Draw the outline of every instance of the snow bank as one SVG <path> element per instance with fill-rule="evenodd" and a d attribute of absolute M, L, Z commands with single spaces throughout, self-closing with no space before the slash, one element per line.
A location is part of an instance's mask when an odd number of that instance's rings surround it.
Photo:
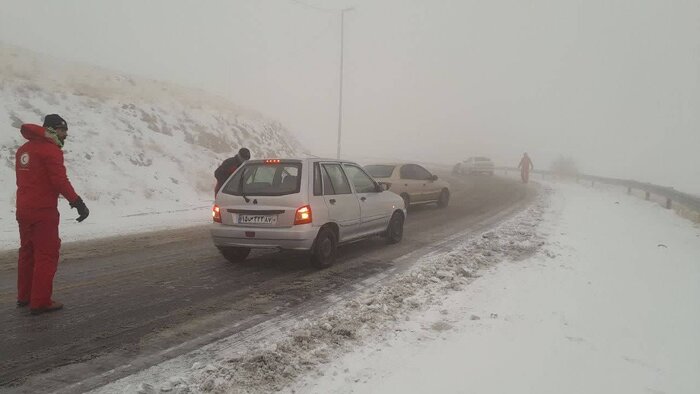
<path fill-rule="evenodd" d="M 546 244 L 534 255 L 522 261 L 509 261 L 485 269 L 482 276 L 460 292 L 450 294 L 441 302 L 416 312 L 386 335 L 357 348 L 351 353 L 322 367 L 323 375 L 309 373 L 285 391 L 324 393 L 413 393 L 440 392 L 516 393 L 700 393 L 700 344 L 697 340 L 700 324 L 697 301 L 700 297 L 700 228 L 652 202 L 644 201 L 617 190 L 598 190 L 576 184 L 558 184 L 538 232 L 547 238 Z"/>

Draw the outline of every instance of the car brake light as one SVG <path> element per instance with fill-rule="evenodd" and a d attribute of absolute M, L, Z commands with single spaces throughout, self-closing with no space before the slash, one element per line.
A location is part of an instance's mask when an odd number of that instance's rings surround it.
<path fill-rule="evenodd" d="M 221 215 L 220 211 L 220 207 L 218 205 L 214 205 L 212 209 L 213 221 L 218 223 L 222 223 Z"/>
<path fill-rule="evenodd" d="M 297 225 L 312 223 L 312 211 L 310 206 L 308 205 L 307 205 L 297 209 L 294 224 Z"/>
<path fill-rule="evenodd" d="M 281 163 L 281 160 L 279 159 L 268 159 L 264 161 L 267 164 L 277 164 Z"/>

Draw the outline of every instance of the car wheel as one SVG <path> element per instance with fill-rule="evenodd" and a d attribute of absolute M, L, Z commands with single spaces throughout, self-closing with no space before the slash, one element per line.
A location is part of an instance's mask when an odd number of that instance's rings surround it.
<path fill-rule="evenodd" d="M 403 200 L 404 200 L 405 208 L 407 210 L 409 209 L 410 205 L 410 197 L 408 194 L 404 193 L 403 193 L 400 195 Z"/>
<path fill-rule="evenodd" d="M 449 203 L 450 195 L 449 191 L 447 189 L 443 189 L 440 195 L 439 199 L 437 203 L 439 208 L 443 208 L 447 207 Z"/>
<path fill-rule="evenodd" d="M 319 232 L 312 248 L 311 261 L 313 265 L 319 268 L 326 268 L 331 266 L 335 260 L 337 252 L 337 241 L 334 233 L 326 228 L 322 228 Z"/>
<path fill-rule="evenodd" d="M 234 263 L 239 263 L 243 261 L 247 258 L 251 251 L 251 249 L 246 247 L 218 247 L 220 252 L 229 262 Z"/>
<path fill-rule="evenodd" d="M 395 212 L 392 216 L 385 234 L 386 239 L 388 244 L 395 244 L 401 242 L 403 235 L 403 231 L 405 219 L 403 214 L 399 212 Z"/>

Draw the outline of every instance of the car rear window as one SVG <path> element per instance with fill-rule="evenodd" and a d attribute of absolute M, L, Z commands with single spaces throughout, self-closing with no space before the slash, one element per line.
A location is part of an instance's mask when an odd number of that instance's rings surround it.
<path fill-rule="evenodd" d="M 301 163 L 247 163 L 240 168 L 223 188 L 222 192 L 230 195 L 263 196 L 278 196 L 298 193 L 300 191 L 301 175 Z"/>
<path fill-rule="evenodd" d="M 363 167 L 372 177 L 377 178 L 389 178 L 392 176 L 395 166 L 389 165 L 370 165 Z"/>
<path fill-rule="evenodd" d="M 477 157 L 476 156 L 475 161 L 490 161 L 490 159 L 485 157 Z"/>

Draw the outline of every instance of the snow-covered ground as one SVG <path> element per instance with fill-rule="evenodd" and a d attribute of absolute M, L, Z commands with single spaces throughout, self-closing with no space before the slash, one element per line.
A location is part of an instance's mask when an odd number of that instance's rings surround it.
<path fill-rule="evenodd" d="M 544 241 L 535 232 L 547 201 L 545 193 L 537 202 L 484 235 L 468 228 L 443 242 L 449 252 L 430 252 L 436 249 L 430 244 L 396 260 L 397 275 L 380 274 L 344 290 L 322 307 L 313 307 L 299 311 L 283 311 L 268 320 L 197 350 L 152 367 L 96 390 L 100 393 L 116 393 L 129 392 L 152 393 L 165 389 L 174 392 L 268 392 L 280 390 L 310 371 L 323 370 L 329 361 L 353 349 L 367 340 L 393 331 L 393 327 L 415 310 L 439 301 L 449 292 L 458 291 L 472 281 L 480 269 L 506 259 L 518 260 L 530 255 L 542 247 Z M 246 326 L 246 321 L 234 321 L 232 325 Z M 104 377 L 114 376 L 116 371 L 106 371 Z M 72 387 L 77 391 L 81 384 Z"/>
<path fill-rule="evenodd" d="M 467 393 L 700 393 L 700 313 L 700 228 L 653 203 L 611 190 L 595 190 L 575 184 L 558 184 L 539 233 L 548 237 L 546 243 L 539 253 L 523 261 L 507 261 L 484 270 L 482 276 L 461 291 L 450 294 L 444 301 L 415 313 L 379 340 L 370 342 L 302 379 L 286 391 L 325 393 Z"/>
<path fill-rule="evenodd" d="M 246 333 L 227 338 L 96 390 L 102 393 L 133 392 L 211 392 L 416 393 L 434 392 L 523 393 L 700 393 L 700 354 L 698 300 L 700 296 L 700 227 L 657 205 L 614 189 L 589 187 L 571 183 L 546 184 L 538 201 L 528 209 L 484 234 L 456 242 L 451 251 L 424 256 L 413 268 L 333 306 L 322 315 L 282 316 Z"/>
<path fill-rule="evenodd" d="M 51 58 L 0 43 L 0 185 L 0 250 L 18 247 L 18 237 L 14 211 L 15 195 L 14 152 L 25 141 L 18 128 L 23 123 L 41 123 L 44 115 L 56 112 L 68 120 L 69 133 L 64 152 L 68 174 L 76 190 L 91 210 L 91 216 L 81 224 L 74 223 L 76 212 L 69 209 L 66 201 L 59 202 L 63 220 L 61 231 L 65 241 L 148 230 L 209 221 L 214 184 L 213 171 L 223 159 L 233 155 L 242 145 L 249 148 L 255 158 L 301 155 L 303 148 L 279 123 L 207 93 L 162 82 L 124 75 L 95 67 L 64 63 Z"/>

